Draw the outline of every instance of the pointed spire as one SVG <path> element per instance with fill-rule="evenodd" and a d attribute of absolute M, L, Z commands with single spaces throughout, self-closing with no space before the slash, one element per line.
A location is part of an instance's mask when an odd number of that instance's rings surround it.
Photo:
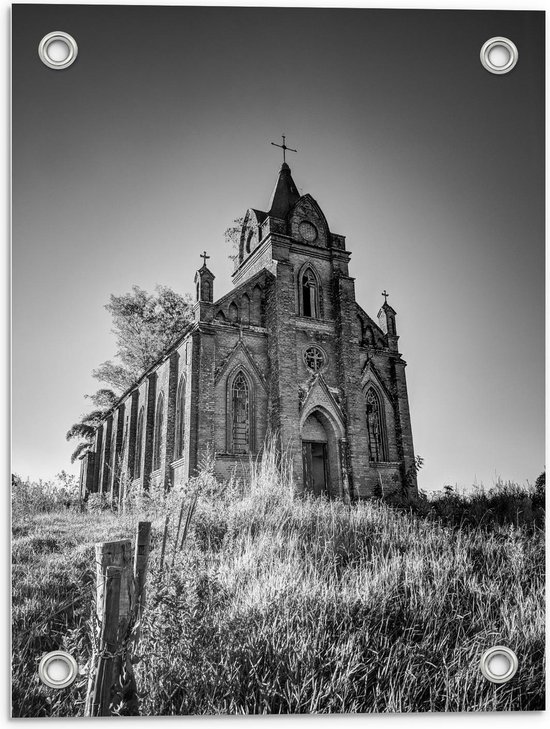
<path fill-rule="evenodd" d="M 301 197 L 292 178 L 290 168 L 285 161 L 280 168 L 279 175 L 272 194 L 270 202 L 269 216 L 284 219 L 293 206 Z"/>
<path fill-rule="evenodd" d="M 384 301 L 378 313 L 379 326 L 384 332 L 386 334 L 397 339 L 396 325 L 395 321 L 396 313 L 394 309 L 388 304 L 387 299 L 389 295 L 385 288 L 381 295 L 384 296 Z"/>

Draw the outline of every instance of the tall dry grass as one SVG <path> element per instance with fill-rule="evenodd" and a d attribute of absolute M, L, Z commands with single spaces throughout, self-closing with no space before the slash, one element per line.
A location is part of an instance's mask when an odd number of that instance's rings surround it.
<path fill-rule="evenodd" d="M 154 521 L 154 541 L 137 671 L 142 714 L 284 713 L 530 710 L 544 707 L 544 534 L 537 524 L 502 522 L 489 516 L 475 526 L 463 518 L 457 524 L 434 515 L 396 509 L 378 501 L 348 506 L 338 501 L 293 497 L 290 469 L 268 449 L 261 462 L 252 465 L 249 482 L 217 483 L 208 464 L 187 489 L 140 505 L 139 519 L 149 515 Z M 73 653 L 84 669 L 88 659 L 92 542 L 132 536 L 138 513 L 121 516 L 106 512 L 87 514 L 37 514 L 31 530 L 14 542 L 14 715 L 81 715 L 86 676 L 64 694 L 41 686 L 34 672 L 41 653 L 62 645 Z M 521 668 L 509 684 L 493 685 L 481 676 L 478 665 L 483 650 L 499 643 L 515 649 Z M 184 544 L 175 544 L 177 509 L 182 500 L 186 509 L 196 493 L 200 494 Z M 173 515 L 164 569 L 157 568 L 165 514 Z M 75 605 L 54 618 L 47 617 L 69 597 L 75 597 Z M 41 617 L 47 619 L 42 629 L 33 628 Z"/>

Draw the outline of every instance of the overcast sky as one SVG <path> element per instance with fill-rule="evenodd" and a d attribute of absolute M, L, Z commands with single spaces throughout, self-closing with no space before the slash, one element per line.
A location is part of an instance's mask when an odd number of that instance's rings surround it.
<path fill-rule="evenodd" d="M 532 482 L 544 467 L 544 18 L 541 12 L 413 11 L 95 6 L 15 6 L 13 12 L 13 471 L 44 479 L 65 468 L 76 443 L 65 442 L 66 429 L 92 406 L 83 396 L 99 387 L 90 370 L 115 354 L 109 316 L 103 307 L 111 293 L 125 293 L 134 283 L 149 290 L 159 283 L 190 293 L 201 250 L 208 249 L 217 298 L 231 287 L 231 266 L 223 231 L 249 207 L 265 209 L 280 165 L 279 151 L 269 144 L 286 132 L 288 145 L 299 149 L 289 160 L 297 187 L 317 199 L 333 231 L 346 236 L 359 304 L 375 317 L 385 288 L 398 315 L 399 346 L 406 361 L 415 449 L 425 460 L 420 487 L 433 490 L 447 483 L 492 485 L 496 477 Z M 51 30 L 66 30 L 78 40 L 78 61 L 66 71 L 50 71 L 36 57 L 39 40 Z M 519 48 L 519 64 L 508 76 L 489 74 L 479 63 L 479 49 L 490 36 L 507 35 Z"/>

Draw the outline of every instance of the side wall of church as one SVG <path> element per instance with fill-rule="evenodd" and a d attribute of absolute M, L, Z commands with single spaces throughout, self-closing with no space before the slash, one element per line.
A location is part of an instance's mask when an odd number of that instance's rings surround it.
<path fill-rule="evenodd" d="M 405 371 L 406 364 L 396 352 L 362 344 L 359 349 L 361 369 L 361 391 L 364 399 L 368 387 L 373 387 L 383 403 L 384 423 L 384 436 L 387 446 L 387 461 L 382 463 L 369 463 L 366 482 L 367 482 L 366 495 L 380 493 L 387 494 L 397 491 L 406 478 L 414 462 L 414 452 Z"/>
<path fill-rule="evenodd" d="M 188 337 L 125 397 L 97 428 L 93 448 L 93 459 L 88 459 L 83 466 L 87 471 L 82 478 L 82 488 L 88 493 L 100 491 L 115 500 L 122 488 L 126 492 L 131 489 L 136 490 L 154 488 L 167 489 L 186 480 L 190 471 L 190 444 L 194 441 L 191 433 L 192 419 L 192 379 L 191 375 L 192 343 Z M 176 457 L 176 421 L 178 409 L 177 394 L 180 383 L 185 394 L 185 410 L 183 414 L 183 441 Z"/>

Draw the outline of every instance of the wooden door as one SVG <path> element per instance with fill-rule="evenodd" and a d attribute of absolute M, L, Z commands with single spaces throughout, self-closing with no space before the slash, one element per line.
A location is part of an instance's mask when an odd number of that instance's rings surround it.
<path fill-rule="evenodd" d="M 325 443 L 310 441 L 303 441 L 302 444 L 304 477 L 304 489 L 309 492 L 318 495 L 327 492 L 327 448 Z"/>

